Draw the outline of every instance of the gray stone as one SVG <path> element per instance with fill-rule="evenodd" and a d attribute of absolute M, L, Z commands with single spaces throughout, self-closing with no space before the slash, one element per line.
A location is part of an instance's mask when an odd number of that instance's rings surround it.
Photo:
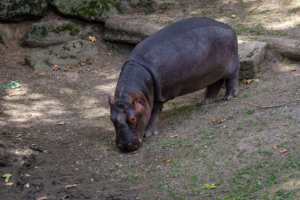
<path fill-rule="evenodd" d="M 54 65 L 58 65 L 61 69 L 65 68 L 69 64 L 74 67 L 80 62 L 85 62 L 89 60 L 93 60 L 97 56 L 98 48 L 94 46 L 92 42 L 83 40 L 74 40 L 76 41 L 71 41 L 53 48 L 36 52 L 31 53 L 25 56 L 25 60 L 27 64 L 35 69 L 35 70 L 40 71 L 51 70 Z"/>
<path fill-rule="evenodd" d="M 43 16 L 43 14 L 46 10 L 48 5 L 46 1 L 44 0 L 1 0 L 0 5 L 0 21 L 20 21 L 26 19 L 35 19 Z"/>
<path fill-rule="evenodd" d="M 238 50 L 240 61 L 240 66 L 239 79 L 247 79 L 255 77 L 256 74 L 259 70 L 259 65 L 263 59 L 265 54 L 266 46 L 267 48 L 267 43 L 265 42 L 250 41 L 246 41 L 238 40 L 239 46 L 238 45 Z"/>
<path fill-rule="evenodd" d="M 71 22 L 72 21 L 47 21 L 49 22 L 33 23 L 31 28 L 24 38 L 24 45 L 30 47 L 50 46 L 53 45 L 65 43 L 69 41 L 80 39 L 84 39 L 88 38 L 88 34 L 92 32 L 91 27 L 79 22 L 75 21 Z"/>
<path fill-rule="evenodd" d="M 149 21 L 136 19 L 132 19 L 132 16 L 124 15 L 113 15 L 106 21 L 105 26 L 106 29 L 104 35 L 104 40 L 120 42 L 123 42 L 133 44 L 137 44 L 148 37 L 164 27 L 166 27 L 165 26 Z"/>
<path fill-rule="evenodd" d="M 105 22 L 108 16 L 118 13 L 115 6 L 115 2 L 112 0 L 71 0 L 73 1 L 67 0 L 49 0 L 49 3 L 57 8 L 57 11 L 66 16 L 78 18 L 86 20 L 91 21 Z"/>
<path fill-rule="evenodd" d="M 159 0 L 125 0 L 123 1 L 117 1 L 116 5 L 118 10 L 122 13 L 130 14 L 137 13 L 142 13 L 149 14 L 158 10 L 161 10 L 172 9 L 177 6 L 179 5 L 179 1 L 171 0 L 165 0 L 167 1 Z"/>

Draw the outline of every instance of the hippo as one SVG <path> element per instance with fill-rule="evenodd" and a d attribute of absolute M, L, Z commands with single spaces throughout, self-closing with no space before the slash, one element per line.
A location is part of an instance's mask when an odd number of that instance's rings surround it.
<path fill-rule="evenodd" d="M 203 97 L 197 104 L 209 104 L 215 100 L 224 82 L 226 87 L 226 93 L 223 100 L 229 100 L 238 94 L 238 87 L 239 62 L 237 37 L 234 31 L 230 26 L 212 19 L 204 18 L 189 18 L 172 24 L 164 28 L 142 41 L 134 48 L 129 57 L 125 62 L 122 68 L 115 91 L 113 101 L 109 96 L 108 99 L 110 106 L 110 114 L 116 133 L 116 144 L 119 149 L 125 151 L 133 151 L 138 149 L 142 143 L 142 137 L 148 137 L 158 133 L 158 120 L 164 103 L 177 97 L 206 88 Z"/>

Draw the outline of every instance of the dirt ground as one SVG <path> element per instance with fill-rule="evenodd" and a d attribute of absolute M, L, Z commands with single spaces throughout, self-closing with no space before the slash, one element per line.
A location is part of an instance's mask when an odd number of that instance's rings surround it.
<path fill-rule="evenodd" d="M 46 76 L 41 76 L 27 66 L 18 63 L 27 53 L 39 50 L 20 47 L 21 38 L 30 28 L 31 21 L 24 21 L 19 33 L 20 37 L 6 45 L 0 46 L 0 86 L 16 81 L 22 83 L 22 87 L 15 89 L 0 89 L 0 175 L 13 174 L 8 183 L 14 182 L 12 186 L 7 186 L 4 179 L 0 179 L 0 189 L 1 199 L 36 199 L 43 197 L 50 199 L 228 199 L 300 199 L 300 129 L 300 87 L 299 83 L 300 63 L 283 58 L 269 48 L 256 78 L 261 81 L 248 84 L 240 83 L 237 99 L 260 106 L 270 106 L 289 103 L 283 106 L 270 108 L 259 108 L 235 100 L 223 101 L 222 98 L 225 94 L 225 88 L 222 88 L 217 101 L 209 105 L 196 106 L 197 101 L 203 96 L 203 90 L 177 98 L 165 104 L 160 119 L 160 134 L 143 140 L 143 145 L 139 150 L 129 153 L 120 152 L 115 145 L 115 132 L 109 117 L 108 95 L 112 97 L 122 65 L 135 46 L 105 42 L 101 40 L 103 33 L 103 25 L 99 25 L 100 31 L 94 34 L 98 39 L 95 44 L 102 50 L 93 65 L 74 66 L 67 71 L 46 71 Z M 242 19 L 238 23 L 229 17 L 222 19 L 236 29 L 240 26 L 254 27 L 240 33 L 246 35 L 252 35 L 261 32 L 271 35 L 295 37 L 299 36 L 299 13 L 300 1 L 231 1 L 220 3 L 213 1 L 192 1 L 177 9 L 177 17 L 195 17 L 194 14 L 203 15 L 205 11 L 209 17 L 217 19 L 225 12 L 227 17 L 235 14 Z M 168 10 L 164 12 L 147 15 L 154 20 L 157 15 L 161 18 L 176 15 L 176 10 Z M 62 18 L 56 13 L 50 12 L 43 20 Z M 275 12 L 284 26 L 276 26 Z M 261 17 L 261 26 L 257 26 L 256 21 Z M 245 24 L 248 16 L 253 23 Z M 272 30 L 268 25 L 273 23 L 276 28 Z M 177 139 L 169 137 L 178 134 Z M 219 124 L 211 122 L 218 120 Z"/>

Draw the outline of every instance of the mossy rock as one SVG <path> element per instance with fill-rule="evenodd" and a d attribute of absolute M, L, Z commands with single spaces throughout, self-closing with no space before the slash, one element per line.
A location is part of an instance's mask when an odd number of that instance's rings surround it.
<path fill-rule="evenodd" d="M 140 13 L 150 14 L 153 12 L 160 10 L 174 9 L 175 7 L 179 7 L 179 0 L 124 0 L 120 1 L 117 1 L 116 6 L 119 11 L 119 12 L 127 14 Z"/>
<path fill-rule="evenodd" d="M 73 17 L 75 17 L 83 19 L 90 21 L 94 21 L 105 22 L 108 16 L 113 15 L 111 14 L 116 14 L 117 12 L 114 1 L 112 0 L 75 0 L 70 3 L 70 0 L 53 0 L 49 1 L 49 3 L 57 8 L 58 12 L 66 16 Z"/>
<path fill-rule="evenodd" d="M 76 66 L 80 62 L 86 62 L 86 60 L 90 58 L 93 59 L 97 56 L 98 52 L 98 48 L 90 41 L 82 40 L 76 40 L 74 41 L 70 41 L 62 45 L 60 45 L 50 49 L 34 52 L 26 55 L 25 60 L 27 64 L 36 70 L 39 71 L 49 70 L 52 69 L 53 65 L 58 65 L 62 69 L 66 67 L 67 65 L 71 65 L 72 67 Z"/>
<path fill-rule="evenodd" d="M 43 16 L 43 14 L 46 10 L 48 5 L 46 1 L 47 0 L 1 0 L 0 3 L 0 21 L 19 21 L 27 19 L 35 19 Z"/>
<path fill-rule="evenodd" d="M 37 23 L 33 23 L 29 32 L 25 35 L 24 40 L 24 46 L 29 47 L 42 47 L 65 43 L 72 40 L 83 39 L 82 37 L 88 38 L 88 34 L 92 32 L 92 26 L 81 23 L 77 20 L 66 21 L 56 21 L 54 20 L 52 21 Z"/>

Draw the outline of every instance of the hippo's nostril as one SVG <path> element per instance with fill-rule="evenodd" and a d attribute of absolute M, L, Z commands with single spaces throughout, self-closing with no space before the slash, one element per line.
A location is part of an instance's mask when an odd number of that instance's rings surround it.
<path fill-rule="evenodd" d="M 129 143 L 128 146 L 131 147 L 134 145 L 131 143 Z"/>

